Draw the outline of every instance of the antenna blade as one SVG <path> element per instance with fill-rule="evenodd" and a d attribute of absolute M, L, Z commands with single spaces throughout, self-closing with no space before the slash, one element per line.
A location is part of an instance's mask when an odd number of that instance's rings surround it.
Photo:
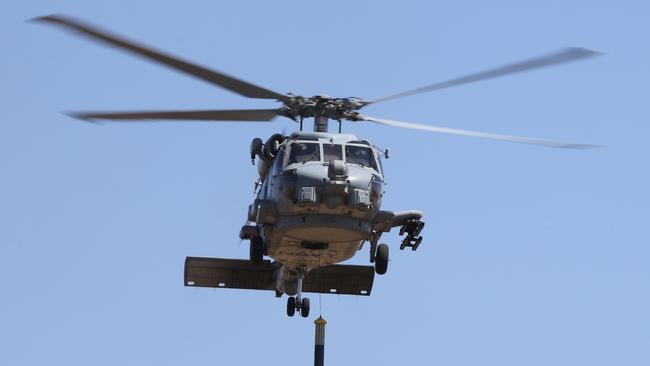
<path fill-rule="evenodd" d="M 549 140 L 534 138 L 498 134 L 492 133 L 458 129 L 436 126 L 426 125 L 372 117 L 366 116 L 358 116 L 358 120 L 369 121 L 384 125 L 403 128 L 427 131 L 454 135 L 474 137 L 495 140 L 527 144 L 538 145 L 557 148 L 578 149 L 596 148 L 601 146 Z"/>
<path fill-rule="evenodd" d="M 278 116 L 279 110 L 275 109 L 263 109 L 259 110 L 199 110 L 177 111 L 142 111 L 120 112 L 71 112 L 67 114 L 73 117 L 87 121 L 104 120 L 124 121 L 127 120 L 134 121 L 157 120 L 182 121 L 254 121 L 267 122 Z"/>
<path fill-rule="evenodd" d="M 461 77 L 429 85 L 415 89 L 365 102 L 366 105 L 400 98 L 452 87 L 508 75 L 547 67 L 567 63 L 600 55 L 600 52 L 582 48 L 567 48 L 562 50 L 543 56 L 522 61 L 471 74 Z"/>
<path fill-rule="evenodd" d="M 64 15 L 50 15 L 32 19 L 32 21 L 52 24 L 60 26 L 68 30 L 73 31 L 90 38 L 127 51 L 185 73 L 249 98 L 255 98 L 281 100 L 288 100 L 288 96 L 281 94 L 222 73 L 189 62 L 128 39 L 117 36 L 81 21 Z"/>

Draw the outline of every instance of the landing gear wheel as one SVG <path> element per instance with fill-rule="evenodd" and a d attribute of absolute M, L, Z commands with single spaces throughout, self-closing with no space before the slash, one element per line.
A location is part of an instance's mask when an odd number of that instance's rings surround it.
<path fill-rule="evenodd" d="M 255 236 L 250 239 L 250 260 L 252 264 L 260 265 L 263 261 L 264 249 L 264 242 L 262 238 L 258 236 Z"/>
<path fill-rule="evenodd" d="M 386 274 L 388 264 L 389 256 L 389 249 L 388 245 L 384 244 L 380 244 L 377 249 L 375 260 L 375 272 L 380 275 Z"/>
<path fill-rule="evenodd" d="M 300 313 L 303 318 L 307 318 L 309 316 L 310 306 L 310 302 L 309 298 L 303 298 L 301 304 Z"/>
<path fill-rule="evenodd" d="M 296 301 L 295 297 L 289 297 L 287 301 L 287 314 L 289 317 L 293 317 L 295 313 L 296 309 Z"/>

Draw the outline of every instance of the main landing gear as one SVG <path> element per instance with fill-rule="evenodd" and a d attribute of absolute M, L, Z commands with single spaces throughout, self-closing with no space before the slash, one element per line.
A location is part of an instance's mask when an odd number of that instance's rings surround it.
<path fill-rule="evenodd" d="M 287 315 L 292 318 L 297 310 L 303 318 L 307 318 L 309 316 L 310 308 L 310 300 L 307 298 L 302 298 L 302 282 L 304 277 L 301 273 L 298 277 L 297 289 L 297 293 L 296 297 L 290 296 L 287 300 Z"/>
<path fill-rule="evenodd" d="M 379 244 L 376 251 L 374 264 L 376 273 L 382 275 L 386 273 L 389 259 L 389 249 L 388 245 L 384 244 Z"/>
<path fill-rule="evenodd" d="M 385 244 L 377 244 L 382 232 L 373 231 L 370 238 L 370 262 L 374 264 L 376 274 L 382 275 L 386 273 L 389 259 L 389 247 Z M 407 234 L 400 246 L 400 250 L 404 250 L 406 247 L 410 247 L 414 251 L 417 249 L 422 241 L 422 237 L 420 234 L 425 224 L 424 222 L 417 219 L 408 219 L 402 226 L 399 233 L 400 236 Z"/>
<path fill-rule="evenodd" d="M 370 242 L 370 262 L 374 264 L 376 274 L 382 275 L 386 273 L 389 259 L 389 248 L 387 244 L 382 244 L 376 245 L 379 238 L 379 234 L 374 234 Z"/>

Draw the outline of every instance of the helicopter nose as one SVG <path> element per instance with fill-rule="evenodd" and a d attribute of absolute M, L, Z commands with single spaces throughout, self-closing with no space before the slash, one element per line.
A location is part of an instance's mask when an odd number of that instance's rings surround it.
<path fill-rule="evenodd" d="M 322 165 L 314 165 L 304 166 L 284 171 L 280 176 L 280 190 L 286 198 L 291 200 L 300 207 L 317 207 L 320 203 L 329 209 L 339 208 L 345 206 L 351 209 L 366 211 L 372 208 L 377 201 L 380 194 L 374 194 L 375 188 L 372 183 L 373 179 L 372 175 L 363 168 L 352 166 L 341 160 L 335 160 L 328 163 L 326 167 Z"/>

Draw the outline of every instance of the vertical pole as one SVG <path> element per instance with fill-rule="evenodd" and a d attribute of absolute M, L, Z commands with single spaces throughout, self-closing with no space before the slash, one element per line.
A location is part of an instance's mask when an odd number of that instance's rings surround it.
<path fill-rule="evenodd" d="M 320 315 L 319 318 L 314 321 L 315 327 L 315 347 L 314 362 L 314 366 L 324 366 L 324 346 L 325 330 L 325 326 L 327 322 Z"/>

